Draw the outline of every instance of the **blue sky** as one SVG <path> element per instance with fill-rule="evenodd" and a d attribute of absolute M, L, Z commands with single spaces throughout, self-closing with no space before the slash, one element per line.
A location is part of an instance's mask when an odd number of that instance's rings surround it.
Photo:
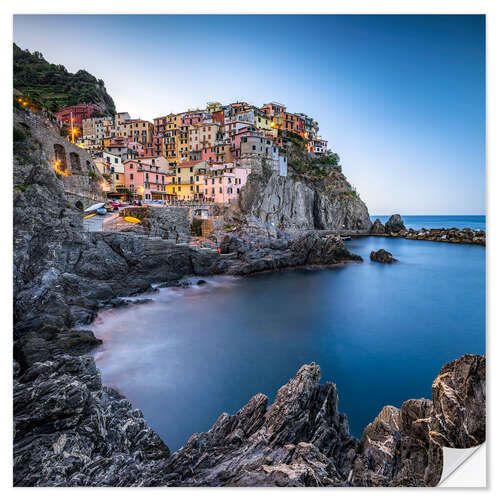
<path fill-rule="evenodd" d="M 243 99 L 257 105 L 273 100 L 285 103 L 290 111 L 307 113 L 318 120 L 321 134 L 340 156 L 345 173 L 367 204 L 371 214 L 485 214 L 485 24 L 483 16 L 200 16 L 24 16 L 14 16 L 14 41 L 21 47 L 40 51 L 48 61 L 65 65 L 69 71 L 85 69 L 104 81 L 119 110 L 146 119 L 205 105 L 207 101 L 216 100 L 226 103 Z"/>

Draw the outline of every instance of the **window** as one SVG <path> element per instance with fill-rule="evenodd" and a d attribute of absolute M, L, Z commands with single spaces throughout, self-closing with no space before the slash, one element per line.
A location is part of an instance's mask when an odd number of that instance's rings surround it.
<path fill-rule="evenodd" d="M 133 173 L 130 173 L 130 180 L 134 180 L 132 179 L 134 178 Z"/>
<path fill-rule="evenodd" d="M 256 146 L 254 144 L 252 147 L 252 150 L 256 150 Z"/>
<path fill-rule="evenodd" d="M 178 191 L 181 191 L 181 186 L 178 186 Z"/>
<path fill-rule="evenodd" d="M 223 194 L 222 193 L 222 187 L 219 188 L 219 193 Z"/>

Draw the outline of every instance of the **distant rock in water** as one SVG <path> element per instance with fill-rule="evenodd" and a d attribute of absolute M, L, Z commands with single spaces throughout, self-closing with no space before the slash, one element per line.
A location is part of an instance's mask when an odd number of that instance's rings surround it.
<path fill-rule="evenodd" d="M 385 234 L 385 228 L 383 224 L 381 223 L 380 219 L 377 218 L 373 224 L 372 225 L 370 232 L 373 234 Z"/>
<path fill-rule="evenodd" d="M 391 253 L 383 249 L 379 249 L 378 251 L 372 251 L 370 254 L 370 259 L 373 261 L 384 263 L 391 263 L 399 261 L 393 257 Z"/>
<path fill-rule="evenodd" d="M 386 223 L 385 226 L 385 232 L 388 233 L 397 233 L 402 230 L 406 229 L 402 219 L 400 215 L 398 214 L 393 214 Z"/>

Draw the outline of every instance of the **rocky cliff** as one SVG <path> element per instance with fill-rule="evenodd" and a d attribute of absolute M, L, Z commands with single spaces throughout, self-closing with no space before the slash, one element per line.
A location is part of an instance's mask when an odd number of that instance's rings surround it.
<path fill-rule="evenodd" d="M 310 158 L 305 148 L 305 143 L 299 135 L 284 133 L 284 146 L 282 153 L 288 157 L 288 176 L 282 176 L 272 167 L 269 161 L 264 160 L 255 163 L 246 185 L 242 191 L 236 212 L 243 216 L 252 217 L 259 221 L 272 234 L 277 234 L 278 230 L 288 231 L 321 229 L 340 230 L 344 229 L 369 230 L 371 225 L 367 208 L 356 191 L 349 183 L 343 174 L 336 155 L 330 155 L 321 160 Z"/>

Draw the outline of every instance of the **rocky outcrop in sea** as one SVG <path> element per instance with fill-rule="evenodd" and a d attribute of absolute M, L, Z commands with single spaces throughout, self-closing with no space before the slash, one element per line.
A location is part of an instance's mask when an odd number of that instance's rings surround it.
<path fill-rule="evenodd" d="M 383 263 L 388 263 L 388 264 L 392 263 L 397 262 L 397 259 L 393 258 L 392 254 L 384 249 L 380 249 L 377 251 L 372 251 L 370 254 L 370 259 L 373 261 Z"/>

